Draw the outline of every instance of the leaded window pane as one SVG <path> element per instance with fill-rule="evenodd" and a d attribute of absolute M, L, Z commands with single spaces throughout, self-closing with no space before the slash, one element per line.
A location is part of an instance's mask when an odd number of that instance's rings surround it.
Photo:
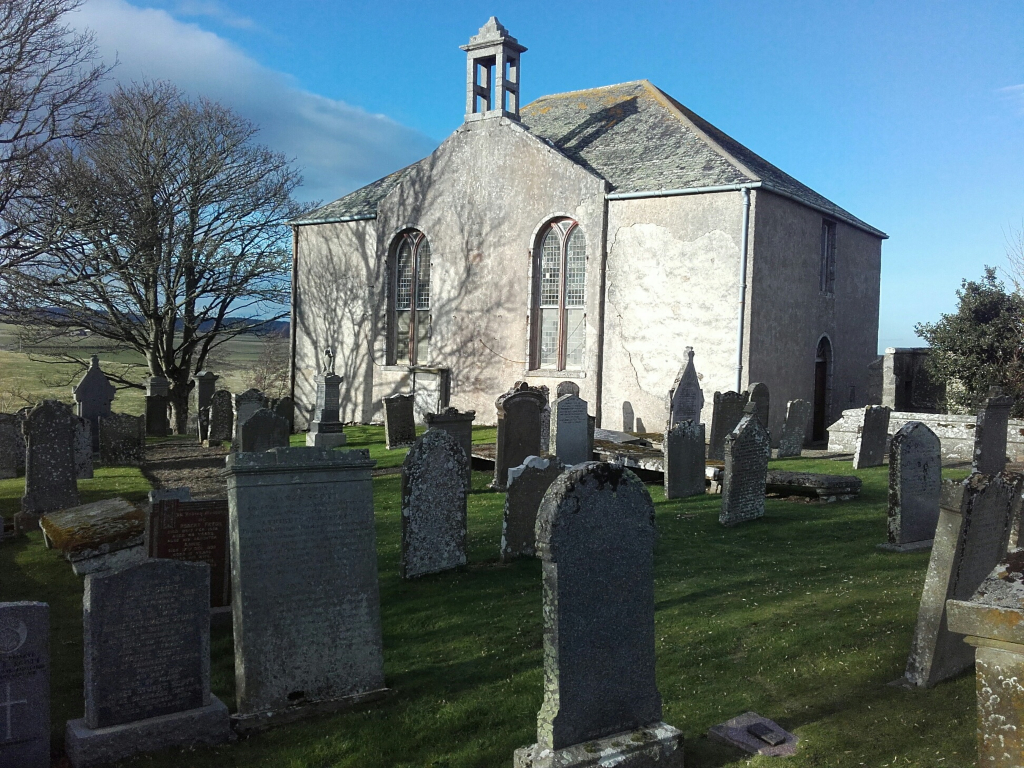
<path fill-rule="evenodd" d="M 582 367 L 585 336 L 585 313 L 583 309 L 568 309 L 566 313 L 566 342 L 565 363 L 567 368 L 575 368 Z"/>
<path fill-rule="evenodd" d="M 412 308 L 413 255 L 411 245 L 408 239 L 403 237 L 396 259 L 396 281 L 395 310 L 408 310 Z"/>
<path fill-rule="evenodd" d="M 431 316 L 429 311 L 418 311 L 416 315 L 416 362 L 429 361 L 429 344 L 431 332 Z"/>
<path fill-rule="evenodd" d="M 430 271 L 431 267 L 430 262 L 430 247 L 425 237 L 421 242 L 417 251 L 417 269 L 418 271 L 416 308 L 419 310 L 428 310 L 430 307 Z"/>
<path fill-rule="evenodd" d="M 559 302 L 559 295 L 561 283 L 561 247 L 560 238 L 556 229 L 552 226 L 544 240 L 542 249 L 540 285 L 540 307 L 557 307 Z"/>
<path fill-rule="evenodd" d="M 569 238 L 567 246 L 565 300 L 565 307 L 584 307 L 584 295 L 586 260 L 586 251 L 585 238 L 581 230 L 577 227 L 573 231 Z"/>
<path fill-rule="evenodd" d="M 558 344 L 558 308 L 550 308 L 540 310 L 539 324 L 540 328 L 539 362 L 540 368 L 557 368 Z"/>
<path fill-rule="evenodd" d="M 405 310 L 395 311 L 395 362 L 398 363 L 408 361 L 409 357 L 409 351 L 411 311 Z"/>

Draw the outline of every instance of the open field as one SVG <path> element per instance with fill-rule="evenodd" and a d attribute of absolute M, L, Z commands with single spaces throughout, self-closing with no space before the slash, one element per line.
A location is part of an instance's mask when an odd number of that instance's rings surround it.
<path fill-rule="evenodd" d="M 719 497 L 666 501 L 659 486 L 648 486 L 657 510 L 656 586 L 658 675 L 665 721 L 685 731 L 688 768 L 768 766 L 772 758 L 749 758 L 704 738 L 709 726 L 752 708 L 800 735 L 799 754 L 785 763 L 793 768 L 865 766 L 974 767 L 974 677 L 966 675 L 929 691 L 903 691 L 885 685 L 902 675 L 929 554 L 895 555 L 874 549 L 885 536 L 886 467 L 854 472 L 848 462 L 790 458 L 772 466 L 861 476 L 865 486 L 859 500 L 825 505 L 769 499 L 765 519 L 730 530 L 717 524 Z M 505 567 L 497 562 L 503 495 L 484 490 L 491 476 L 477 471 L 469 504 L 469 566 L 460 570 L 407 582 L 397 577 L 400 545 L 400 475 L 376 477 L 374 482 L 387 684 L 395 694 L 379 706 L 284 727 L 222 748 L 139 757 L 124 766 L 212 768 L 263 766 L 270 768 L 511 766 L 512 750 L 535 740 L 536 715 L 542 699 L 540 563 L 527 559 Z M 0 600 L 45 599 L 52 605 L 53 737 L 59 748 L 65 719 L 82 715 L 81 584 L 63 561 L 34 535 L 0 546 Z M 233 707 L 233 664 L 230 631 L 213 631 L 213 691 Z M 81 484 L 89 495 L 144 492 L 145 482 L 137 470 L 112 468 Z M 382 463 L 399 464 L 405 451 L 386 452 L 381 427 L 350 428 L 351 447 L 367 447 Z M 0 481 L 0 508 L 6 516 L 16 510 L 22 479 Z M 491 437 L 490 430 L 480 430 L 478 442 Z"/>

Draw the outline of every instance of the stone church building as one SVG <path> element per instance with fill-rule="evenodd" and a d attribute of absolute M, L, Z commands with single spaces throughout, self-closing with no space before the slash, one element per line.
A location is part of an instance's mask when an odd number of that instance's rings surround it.
<path fill-rule="evenodd" d="M 844 409 L 868 403 L 869 366 L 877 357 L 881 241 L 887 236 L 778 169 L 645 80 L 543 97 L 519 106 L 521 46 L 493 16 L 467 44 L 466 120 L 432 155 L 293 221 L 292 384 L 299 424 L 311 411 L 323 350 L 331 346 L 342 383 L 342 418 L 350 422 L 380 421 L 382 396 L 415 391 L 421 409 L 433 409 L 450 395 L 450 405 L 477 411 L 477 423 L 495 423 L 495 399 L 519 379 L 555 390 L 560 380 L 573 379 L 603 428 L 660 431 L 666 422 L 669 391 L 691 345 L 706 398 L 704 421 L 710 424 L 713 391 L 741 390 L 760 380 L 771 388 L 771 432 L 780 434 L 786 401 L 799 397 L 814 403 L 815 417 L 807 438 L 819 438 Z"/>

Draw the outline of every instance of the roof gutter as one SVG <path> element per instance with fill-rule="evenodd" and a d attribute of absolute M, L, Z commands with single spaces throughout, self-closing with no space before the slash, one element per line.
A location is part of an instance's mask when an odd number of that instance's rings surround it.
<path fill-rule="evenodd" d="M 345 223 L 357 221 L 373 220 L 377 218 L 377 214 L 364 214 L 346 217 L 339 217 L 319 219 L 298 219 L 287 222 L 288 225 L 294 227 L 306 225 L 341 223 Z"/>

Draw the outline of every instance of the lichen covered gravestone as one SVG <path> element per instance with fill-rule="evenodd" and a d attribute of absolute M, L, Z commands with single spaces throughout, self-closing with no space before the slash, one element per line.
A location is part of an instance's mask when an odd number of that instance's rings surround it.
<path fill-rule="evenodd" d="M 763 427 L 767 430 L 769 429 L 770 405 L 770 394 L 768 386 L 760 381 L 751 385 L 749 391 L 749 402 L 753 403 L 755 407 L 755 414 Z"/>
<path fill-rule="evenodd" d="M 974 474 L 961 483 L 943 482 L 940 513 L 905 674 L 907 683 L 921 687 L 931 687 L 964 671 L 973 664 L 973 654 L 962 638 L 947 627 L 946 600 L 968 600 L 1005 554 L 1010 530 L 1010 519 L 1015 495 L 1020 493 L 1019 476 Z"/>
<path fill-rule="evenodd" d="M 552 407 L 551 416 L 551 439 L 554 445 L 554 454 L 562 464 L 571 466 L 591 459 L 588 418 L 588 403 L 574 394 L 566 394 L 556 399 Z"/>
<path fill-rule="evenodd" d="M 778 458 L 797 457 L 801 455 L 807 428 L 812 412 L 811 403 L 801 399 L 791 400 L 787 405 L 786 419 L 779 439 Z"/>
<path fill-rule="evenodd" d="M 694 348 L 687 346 L 684 351 L 687 360 L 677 377 L 669 394 L 669 429 L 677 424 L 688 420 L 696 424 L 701 423 L 701 415 L 704 404 L 704 397 L 699 382 L 699 378 L 693 362 L 694 356 Z M 628 431 L 633 428 L 630 424 Z"/>
<path fill-rule="evenodd" d="M 682 733 L 662 722 L 662 704 L 655 677 L 654 573 L 655 515 L 651 499 L 641 480 L 623 466 L 590 461 L 570 469 L 555 480 L 543 498 L 537 521 L 537 547 L 542 560 L 544 641 L 544 699 L 538 715 L 537 744 L 515 751 L 515 768 L 537 768 L 608 765 L 626 765 L 637 768 L 682 766 Z"/>
<path fill-rule="evenodd" d="M 888 507 L 888 538 L 882 548 L 892 551 L 915 551 L 929 547 L 934 536 L 939 516 L 939 503 L 941 487 L 941 448 L 939 439 L 923 422 L 909 421 L 892 437 L 890 449 Z"/>
<path fill-rule="evenodd" d="M 686 420 L 678 423 L 665 432 L 662 443 L 663 457 L 664 492 L 666 499 L 684 498 L 705 493 L 705 425 Z"/>
<path fill-rule="evenodd" d="M 23 424 L 26 447 L 25 493 L 22 499 L 22 511 L 37 514 L 59 509 L 76 506 L 79 501 L 77 487 L 74 448 L 75 418 L 66 406 L 56 401 L 47 400 L 32 409 Z"/>
<path fill-rule="evenodd" d="M 380 698 L 385 694 L 371 467 L 375 465 L 367 450 L 337 450 L 303 447 L 274 449 L 261 453 L 236 453 L 227 458 L 237 715 L 235 730 L 252 730 Z"/>
<path fill-rule="evenodd" d="M 882 466 L 886 449 L 886 445 L 889 438 L 888 429 L 891 410 L 888 406 L 870 405 L 864 408 L 864 418 L 860 433 L 857 438 L 853 462 L 853 469 L 860 469 L 878 466 Z"/>
<path fill-rule="evenodd" d="M 508 562 L 519 557 L 533 557 L 536 553 L 535 523 L 541 500 L 553 481 L 565 470 L 557 458 L 530 456 L 522 465 L 510 469 L 508 473 L 508 487 L 504 505 L 500 554 L 500 562 Z"/>
<path fill-rule="evenodd" d="M 90 366 L 77 385 L 72 388 L 74 397 L 77 404 L 77 415 L 87 419 L 90 423 L 92 429 L 93 443 L 92 447 L 94 451 L 99 451 L 99 441 L 98 418 L 111 414 L 111 405 L 116 393 L 116 389 L 109 381 L 100 368 L 98 356 L 92 355 Z"/>
<path fill-rule="evenodd" d="M 467 504 L 466 465 L 468 459 L 455 438 L 442 430 L 430 430 L 419 438 L 406 456 L 402 469 L 402 535 L 401 578 L 412 578 L 455 568 L 466 563 Z"/>
<path fill-rule="evenodd" d="M 1007 461 L 1006 452 L 1008 419 L 1014 401 L 1012 397 L 1001 394 L 1002 390 L 994 386 L 976 418 L 975 440 L 973 462 L 973 471 L 984 474 L 995 474 L 1003 471 Z"/>
<path fill-rule="evenodd" d="M 50 768 L 50 702 L 49 605 L 38 602 L 0 602 L 0 767 L 5 768 Z"/>
<path fill-rule="evenodd" d="M 713 410 L 711 432 L 707 458 L 711 460 L 723 460 L 725 453 L 725 439 L 736 427 L 743 416 L 744 408 L 749 401 L 749 392 L 738 393 L 733 391 L 721 392 L 715 391 L 713 398 Z"/>
<path fill-rule="evenodd" d="M 381 398 L 383 403 L 386 447 L 390 450 L 411 445 L 415 442 L 416 438 L 414 404 L 415 406 L 415 394 L 398 394 L 388 397 Z"/>
<path fill-rule="evenodd" d="M 517 382 L 515 386 L 496 400 L 497 420 L 497 433 L 495 471 L 492 487 L 503 491 L 507 486 L 507 475 L 509 468 L 519 466 L 530 455 L 541 455 L 541 431 L 542 411 L 548 402 L 544 389 L 532 387 L 524 382 Z"/>
<path fill-rule="evenodd" d="M 287 420 L 269 409 L 261 408 L 254 412 L 243 424 L 240 431 L 240 442 L 237 450 L 244 452 L 261 452 L 278 447 L 288 447 L 290 438 L 289 424 Z"/>
<path fill-rule="evenodd" d="M 226 743 L 231 737 L 228 708 L 210 692 L 209 579 L 207 564 L 160 560 L 150 560 L 127 568 L 87 576 L 83 604 L 85 657 L 85 718 L 67 722 L 66 737 L 67 752 L 74 768 L 99 766 L 137 754 L 177 746 Z"/>
<path fill-rule="evenodd" d="M 765 506 L 767 468 L 770 455 L 770 442 L 768 434 L 755 414 L 754 404 L 749 404 L 745 407 L 743 417 L 732 434 L 727 437 L 725 443 L 725 457 L 722 490 L 722 504 L 719 519 L 720 524 L 728 526 L 763 517 Z"/>
<path fill-rule="evenodd" d="M 439 429 L 447 432 L 456 438 L 469 460 L 467 464 L 467 489 L 471 486 L 472 467 L 473 423 L 475 416 L 475 411 L 460 412 L 457 408 L 447 407 L 438 413 L 426 413 L 424 417 L 428 430 Z"/>
<path fill-rule="evenodd" d="M 146 432 L 145 417 L 118 413 L 112 413 L 99 418 L 100 439 L 99 443 L 101 460 L 108 465 L 140 465 L 144 460 Z"/>
<path fill-rule="evenodd" d="M 232 440 L 234 432 L 234 418 L 231 392 L 227 390 L 217 390 L 211 398 L 209 409 L 209 420 L 207 445 L 218 445 L 225 441 Z"/>

